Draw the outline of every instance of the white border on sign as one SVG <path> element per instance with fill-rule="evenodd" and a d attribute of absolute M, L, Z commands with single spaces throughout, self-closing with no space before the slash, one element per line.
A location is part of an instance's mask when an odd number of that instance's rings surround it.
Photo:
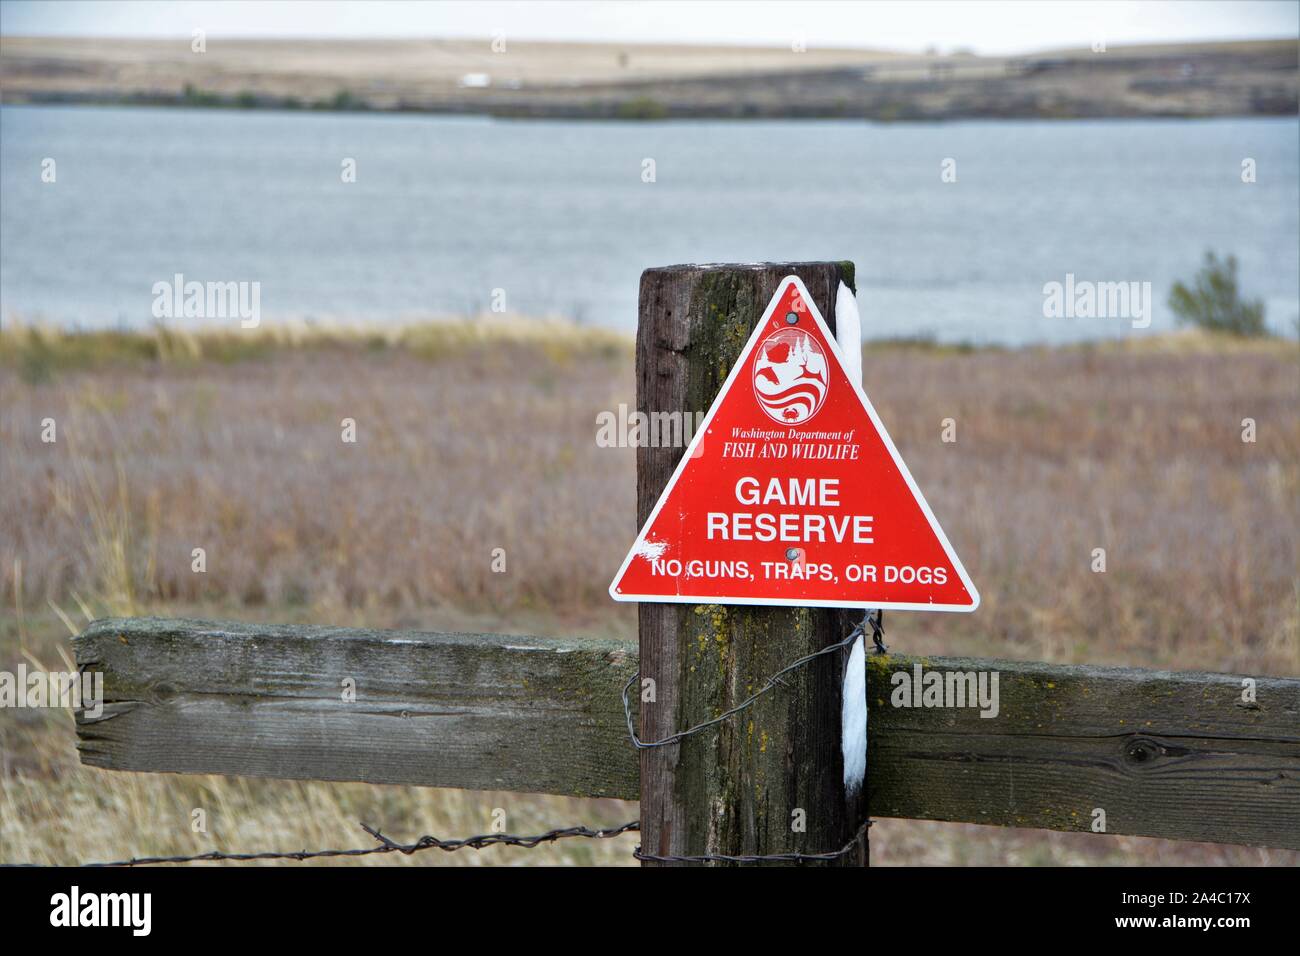
<path fill-rule="evenodd" d="M 862 387 L 846 373 L 843 354 L 802 281 L 794 274 L 782 279 L 774 295 L 728 375 L 722 387 L 647 519 L 609 587 L 612 600 L 624 602 L 674 603 L 772 606 L 862 608 L 866 607 L 896 610 L 915 610 L 969 612 L 977 610 L 981 598 L 969 577 Z M 744 598 L 701 595 L 625 594 L 615 589 L 631 563 L 644 548 L 646 531 L 652 526 L 684 470 L 709 431 L 715 414 L 773 315 L 787 288 L 793 284 L 833 354 L 841 372 L 854 391 L 944 550 L 946 555 L 972 600 L 970 605 L 893 602 L 805 600 L 765 598 Z"/>

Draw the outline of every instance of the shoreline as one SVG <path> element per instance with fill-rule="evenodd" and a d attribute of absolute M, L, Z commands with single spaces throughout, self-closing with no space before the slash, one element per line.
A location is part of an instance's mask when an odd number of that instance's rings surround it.
<path fill-rule="evenodd" d="M 519 43 L 497 56 L 488 41 L 385 41 L 381 42 L 229 40 L 192 54 L 187 41 L 98 40 L 0 37 L 0 103 L 11 104 L 128 105 L 263 110 L 481 115 L 501 118 L 648 121 L 676 119 L 848 119 L 899 122 L 969 120 L 1248 116 L 1295 116 L 1300 110 L 1300 63 L 1291 39 L 1178 44 L 1080 51 L 1054 51 L 1011 57 L 888 54 L 880 51 L 683 47 L 643 45 Z"/>
<path fill-rule="evenodd" d="M 341 107 L 325 100 L 305 105 L 296 100 L 257 96 L 247 103 L 238 95 L 195 98 L 154 94 L 109 95 L 36 93 L 17 99 L 0 95 L 0 107 L 129 108 L 301 114 L 456 117 L 511 121 L 564 122 L 767 122 L 798 121 L 815 122 L 838 121 L 888 125 L 977 123 L 986 122 L 1065 122 L 1147 120 L 1272 119 L 1300 119 L 1300 100 L 1283 102 L 1278 109 L 1200 112 L 1192 110 L 1091 112 L 1066 109 L 968 113 L 958 112 L 855 112 L 832 108 L 795 111 L 746 112 L 742 115 L 733 110 L 683 107 L 665 108 L 660 104 L 632 102 L 613 106 L 550 106 L 534 104 L 512 104 L 483 108 L 459 104 L 422 105 L 402 104 L 392 106 L 358 103 Z"/>
<path fill-rule="evenodd" d="M 635 351 L 635 334 L 600 327 L 580 325 L 565 319 L 493 315 L 474 318 L 447 318 L 376 327 L 357 324 L 272 323 L 248 330 L 211 325 L 185 329 L 161 326 L 142 329 L 65 329 L 55 326 L 9 322 L 0 330 L 0 370 L 15 372 L 29 385 L 50 380 L 60 373 L 93 369 L 214 363 L 226 365 L 290 355 L 353 355 L 378 358 L 400 354 L 432 362 L 508 349 L 512 354 L 629 363 Z M 1124 337 L 1055 344 L 1031 343 L 1016 346 L 939 341 L 925 336 L 865 339 L 866 355 L 897 354 L 939 357 L 983 355 L 1088 355 L 1100 357 L 1252 355 L 1300 358 L 1300 340 L 1276 335 L 1246 338 L 1190 328 L 1139 337 Z"/>
<path fill-rule="evenodd" d="M 894 118 L 836 115 L 771 115 L 744 117 L 725 115 L 675 115 L 652 118 L 584 115 L 537 115 L 496 113 L 457 109 L 349 108 L 286 106 L 275 104 L 244 106 L 237 103 L 204 105 L 172 100 L 162 101 L 149 98 L 61 98 L 10 100 L 0 95 L 0 109 L 43 109 L 100 110 L 109 109 L 268 114 L 291 116 L 331 116 L 343 114 L 371 117 L 419 117 L 497 122 L 652 123 L 666 124 L 719 123 L 754 124 L 817 123 L 821 124 L 856 123 L 872 126 L 944 126 L 975 125 L 993 122 L 1038 125 L 1057 123 L 1065 124 L 1167 122 L 1171 123 L 1246 120 L 1300 121 L 1300 111 L 1269 113 L 1137 113 L 1118 115 L 1027 115 Z"/>

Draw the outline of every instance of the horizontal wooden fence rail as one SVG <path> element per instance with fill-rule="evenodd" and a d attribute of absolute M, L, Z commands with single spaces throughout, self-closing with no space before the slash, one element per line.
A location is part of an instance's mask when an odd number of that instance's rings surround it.
<path fill-rule="evenodd" d="M 75 640 L 78 666 L 104 673 L 105 706 L 98 719 L 78 714 L 79 747 L 84 763 L 113 770 L 225 774 L 638 798 L 638 756 L 627 740 L 620 691 L 638 667 L 634 645 L 611 641 L 240 624 L 158 619 L 112 619 L 95 622 Z M 870 660 L 869 808 L 872 815 L 1088 832 L 1102 809 L 1107 832 L 1300 849 L 1300 679 L 1256 678 L 1254 702 L 1245 702 L 1241 676 L 969 659 L 890 655 Z M 895 706 L 893 699 L 919 671 L 998 676 L 998 716 L 982 718 L 980 706 Z M 356 701 L 344 700 L 353 681 Z M 911 703 L 925 704 L 919 687 Z"/>
<path fill-rule="evenodd" d="M 119 770 L 207 773 L 638 798 L 638 758 L 629 745 L 618 691 L 637 669 L 636 646 L 619 642 L 369 630 L 322 626 L 266 625 L 135 618 L 97 621 L 75 640 L 78 667 L 104 671 L 105 708 L 99 720 L 78 720 L 79 747 L 84 763 Z M 355 703 L 344 700 L 344 681 L 354 681 Z"/>

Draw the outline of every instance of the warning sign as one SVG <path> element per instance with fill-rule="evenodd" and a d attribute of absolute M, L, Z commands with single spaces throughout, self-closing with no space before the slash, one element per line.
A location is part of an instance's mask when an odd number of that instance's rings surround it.
<path fill-rule="evenodd" d="M 611 585 L 610 595 L 619 601 L 634 601 L 972 611 L 980 601 L 975 589 L 861 387 L 849 379 L 838 347 L 801 280 L 789 275 L 781 283 Z"/>

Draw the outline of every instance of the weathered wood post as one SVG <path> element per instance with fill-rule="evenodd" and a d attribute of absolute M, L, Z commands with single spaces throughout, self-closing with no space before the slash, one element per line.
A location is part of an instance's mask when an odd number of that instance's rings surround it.
<path fill-rule="evenodd" d="M 789 852 L 822 853 L 848 844 L 864 815 L 860 797 L 848 806 L 844 795 L 840 743 L 842 657 L 832 653 L 787 676 L 784 684 L 735 717 L 673 745 L 645 750 L 641 757 L 641 820 L 643 852 L 657 856 L 762 855 Z M 642 413 L 687 412 L 694 423 L 710 406 L 783 276 L 794 274 L 801 278 L 833 331 L 835 294 L 841 281 L 854 289 L 854 265 L 848 261 L 663 267 L 642 273 L 636 358 L 638 408 Z M 639 612 L 641 677 L 654 680 L 654 702 L 641 701 L 641 739 L 653 741 L 711 718 L 736 705 L 789 662 L 843 639 L 853 625 L 853 612 L 810 608 L 718 606 L 642 603 Z M 685 450 L 684 446 L 638 448 L 638 526 L 644 523 Z M 859 865 L 866 863 L 866 838 L 858 850 L 840 858 L 840 864 Z"/>

